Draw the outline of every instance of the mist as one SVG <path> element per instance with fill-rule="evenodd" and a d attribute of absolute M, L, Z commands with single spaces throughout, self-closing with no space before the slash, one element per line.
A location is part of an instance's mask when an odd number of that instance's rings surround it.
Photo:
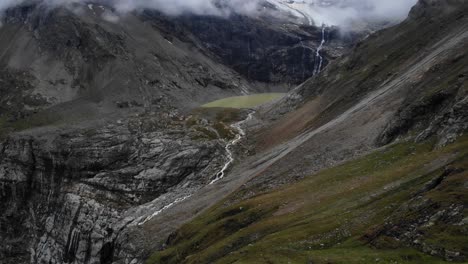
<path fill-rule="evenodd" d="M 157 10 L 166 14 L 175 16 L 183 14 L 222 16 L 228 17 L 234 13 L 246 15 L 255 16 L 264 11 L 262 7 L 265 2 L 275 3 L 282 0 L 99 0 L 95 1 L 75 0 L 0 0 L 0 15 L 8 8 L 27 2 L 38 2 L 52 7 L 59 6 L 71 6 L 78 3 L 86 4 L 91 3 L 102 3 L 112 6 L 117 14 L 123 14 L 134 11 L 145 9 L 150 9 Z M 301 12 L 307 14 L 314 22 L 317 25 L 325 24 L 338 26 L 344 28 L 354 22 L 358 22 L 364 20 L 380 20 L 399 21 L 404 19 L 407 15 L 410 9 L 418 0 L 333 0 L 334 4 L 328 6 L 321 0 L 297 0 L 293 7 L 300 8 Z"/>

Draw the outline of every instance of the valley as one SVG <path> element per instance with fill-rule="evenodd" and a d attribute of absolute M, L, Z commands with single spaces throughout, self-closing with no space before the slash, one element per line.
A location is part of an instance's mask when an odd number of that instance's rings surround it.
<path fill-rule="evenodd" d="M 388 13 L 377 18 L 357 17 L 351 10 L 362 10 L 359 1 L 259 1 L 256 5 L 204 2 L 204 6 L 180 3 L 183 13 L 149 0 L 139 6 L 123 1 L 76 2 L 51 6 L 47 1 L 38 0 L 0 6 L 0 241 L 0 264 L 25 264 L 288 263 L 463 263 L 468 262 L 468 53 L 468 6 L 465 0 L 420 0 L 401 18 L 389 21 Z M 349 27 L 319 22 L 339 20 L 328 16 L 330 9 L 355 19 Z M 363 5 L 372 16 L 385 4 Z"/>

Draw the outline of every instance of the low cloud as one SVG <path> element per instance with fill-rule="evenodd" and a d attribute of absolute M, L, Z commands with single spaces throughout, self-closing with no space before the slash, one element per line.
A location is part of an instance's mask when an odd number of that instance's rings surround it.
<path fill-rule="evenodd" d="M 120 14 L 137 10 L 148 9 L 157 10 L 169 15 L 193 14 L 198 15 L 229 16 L 232 13 L 247 14 L 251 14 L 251 12 L 255 12 L 258 7 L 259 0 L 96 0 L 92 1 L 88 0 L 0 0 L 0 13 L 5 11 L 6 9 L 26 3 L 32 3 L 34 2 L 51 7 L 63 6 L 72 7 L 77 4 L 102 4 L 107 6 L 111 6 Z"/>
<path fill-rule="evenodd" d="M 326 7 L 320 6 L 315 8 L 311 8 L 311 15 L 315 18 L 316 22 L 340 26 L 344 27 L 354 21 L 400 21 L 406 18 L 412 6 L 416 4 L 417 0 L 346 0 L 348 1 L 343 1 L 335 6 Z"/>
<path fill-rule="evenodd" d="M 416 4 L 417 0 L 326 0 L 298 0 L 294 1 L 283 1 L 283 4 L 278 4 L 279 10 L 288 11 L 298 17 L 307 16 L 306 20 L 312 20 L 317 25 L 325 24 L 338 26 L 345 28 L 361 22 L 373 22 L 378 21 L 397 22 L 406 18 L 412 6 Z M 265 0 L 274 4 L 277 0 Z"/>
<path fill-rule="evenodd" d="M 296 0 L 295 2 L 282 0 L 98 0 L 94 1 L 76 0 L 0 0 L 0 13 L 9 8 L 27 2 L 36 2 L 47 5 L 51 7 L 60 6 L 73 6 L 73 4 L 82 3 L 88 4 L 92 2 L 111 6 L 120 14 L 137 10 L 146 9 L 151 9 L 158 10 L 169 15 L 191 14 L 202 15 L 228 16 L 233 13 L 249 15 L 254 15 L 265 11 L 263 7 L 266 2 L 279 6 L 281 10 L 298 14 L 306 14 L 315 24 L 319 25 L 323 23 L 330 25 L 345 27 L 353 22 L 367 20 L 401 20 L 406 17 L 411 7 L 415 4 L 417 0 L 330 0 L 326 1 L 322 0 Z M 111 21 L 116 21 L 116 16 L 110 13 L 106 13 L 104 19 Z M 293 7 L 289 9 L 284 7 Z"/>

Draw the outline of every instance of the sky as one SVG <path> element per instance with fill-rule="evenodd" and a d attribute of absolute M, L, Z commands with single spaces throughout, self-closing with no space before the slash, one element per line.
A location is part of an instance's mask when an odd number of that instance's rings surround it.
<path fill-rule="evenodd" d="M 351 20 L 360 19 L 403 20 L 407 15 L 411 7 L 415 4 L 417 0 L 332 0 L 340 2 L 340 4 L 329 7 L 314 5 L 301 5 L 301 11 L 305 11 L 308 15 L 312 17 L 316 24 L 324 23 L 330 25 L 344 26 Z M 189 13 L 199 15 L 206 15 L 229 16 L 232 12 L 249 15 L 253 15 L 259 10 L 259 6 L 262 0 L 97 0 L 96 2 L 103 1 L 111 4 L 119 13 L 123 13 L 141 9 L 155 9 L 170 15 L 177 15 Z M 43 2 L 52 7 L 57 5 L 68 6 L 73 3 L 82 2 L 90 2 L 83 0 L 0 0 L 0 13 L 10 7 L 29 1 Z M 295 0 L 301 2 L 305 2 L 309 4 L 313 4 L 324 0 Z M 223 7 L 216 6 L 214 1 L 221 1 Z M 266 0 L 269 1 L 282 1 L 280 0 Z"/>

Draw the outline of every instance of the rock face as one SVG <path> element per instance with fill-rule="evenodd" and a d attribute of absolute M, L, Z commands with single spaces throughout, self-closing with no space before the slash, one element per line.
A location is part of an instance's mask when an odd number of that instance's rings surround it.
<path fill-rule="evenodd" d="M 1 201 L 3 212 L 1 219 L 2 227 L 1 234 L 3 242 L 0 251 L 1 263 L 26 263 L 30 256 L 33 263 L 129 263 L 138 256 L 127 256 L 125 252 L 121 252 L 122 242 L 126 247 L 125 241 L 119 241 L 120 233 L 129 225 L 136 225 L 152 214 L 177 198 L 183 197 L 209 182 L 224 159 L 223 144 L 217 140 L 192 140 L 196 132 L 186 128 L 183 122 L 165 123 L 166 130 L 156 129 L 161 121 L 160 115 L 130 120 L 128 124 L 110 124 L 101 128 L 60 133 L 60 135 L 33 137 L 22 135 L 10 137 L 0 145 L 0 157 Z M 151 201 L 169 192 L 163 199 Z M 144 210 L 138 210 L 139 205 L 144 205 Z"/>
<path fill-rule="evenodd" d="M 145 11 L 142 16 L 145 20 L 156 22 L 157 26 L 169 36 L 174 35 L 181 39 L 195 39 L 198 44 L 213 54 L 224 64 L 233 69 L 249 81 L 276 87 L 286 90 L 304 81 L 313 75 L 314 66 L 317 62 L 316 51 L 322 40 L 322 32 L 320 27 L 309 25 L 287 24 L 282 20 L 269 16 L 250 17 L 232 14 L 229 18 L 204 16 L 196 16 L 190 15 L 174 17 L 166 17 L 158 12 L 150 11 Z M 326 44 L 322 52 L 324 59 L 323 64 L 324 68 L 332 60 L 338 57 L 348 50 L 357 40 L 363 36 L 363 32 L 350 34 L 346 37 L 340 36 L 338 28 L 332 27 L 327 27 L 325 36 Z"/>
<path fill-rule="evenodd" d="M 316 56 L 316 50 L 322 39 L 321 29 L 313 26 L 294 26 L 286 27 L 281 21 L 264 18 L 255 19 L 243 16 L 232 16 L 228 20 L 221 18 L 194 17 L 181 18 L 182 23 L 186 25 L 193 34 L 198 37 L 205 47 L 220 57 L 225 64 L 230 66 L 249 80 L 258 82 L 276 84 L 286 84 L 288 87 L 298 85 L 313 75 L 314 65 L 318 63 Z M 323 66 L 327 65 L 328 61 L 340 54 L 339 46 L 347 46 L 353 42 L 338 38 L 338 30 L 334 28 L 327 28 L 325 38 L 327 48 L 322 52 L 325 59 Z"/>

